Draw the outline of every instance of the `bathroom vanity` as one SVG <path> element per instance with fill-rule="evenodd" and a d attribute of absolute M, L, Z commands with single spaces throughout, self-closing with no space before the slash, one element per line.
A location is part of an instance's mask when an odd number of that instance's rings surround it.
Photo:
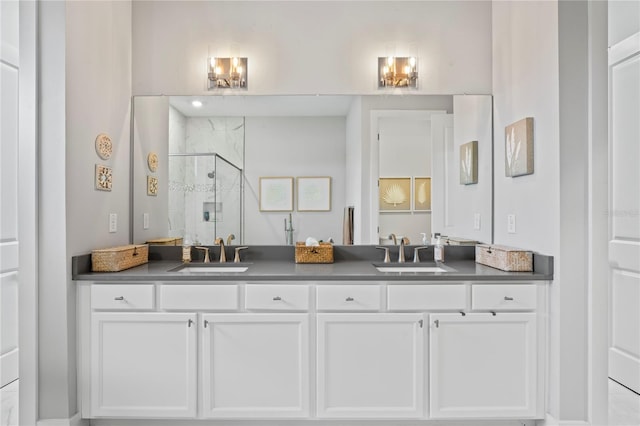
<path fill-rule="evenodd" d="M 157 261 L 120 273 L 96 274 L 82 269 L 80 258 L 73 266 L 78 289 L 79 341 L 79 389 L 82 417 L 94 419 L 95 424 L 128 424 L 124 419 L 149 419 L 144 424 L 155 424 L 153 419 L 210 419 L 209 424 L 228 424 L 229 418 L 256 425 L 277 419 L 298 419 L 290 424 L 345 424 L 345 419 L 363 424 L 375 419 L 377 424 L 434 423 L 441 419 L 461 419 L 466 424 L 523 424 L 515 420 L 544 419 L 547 333 L 547 290 L 552 277 L 551 259 L 539 255 L 535 273 L 511 273 L 499 271 L 456 256 L 444 266 L 447 272 L 379 272 L 371 261 L 337 253 L 336 263 L 328 265 L 297 265 L 290 261 L 265 260 L 248 263 L 246 272 L 175 272 L 178 261 Z"/>

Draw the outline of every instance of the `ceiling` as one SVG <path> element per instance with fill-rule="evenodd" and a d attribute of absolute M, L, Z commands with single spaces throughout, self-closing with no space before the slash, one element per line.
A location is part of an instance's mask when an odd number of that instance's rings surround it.
<path fill-rule="evenodd" d="M 269 96 L 253 95 L 249 96 L 235 95 L 228 96 L 220 95 L 208 95 L 203 96 L 171 96 L 169 103 L 187 117 L 232 116 L 343 116 L 347 115 L 354 97 L 342 95 L 319 95 Z M 194 107 L 191 102 L 195 100 L 202 102 L 202 107 Z"/>

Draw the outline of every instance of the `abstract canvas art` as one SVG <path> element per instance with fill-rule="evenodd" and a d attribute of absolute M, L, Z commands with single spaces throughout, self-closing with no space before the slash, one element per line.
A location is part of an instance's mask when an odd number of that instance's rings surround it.
<path fill-rule="evenodd" d="M 460 145 L 460 184 L 468 185 L 470 184 L 478 184 L 478 141 L 473 141 Z"/>
<path fill-rule="evenodd" d="M 510 125 L 505 128 L 505 175 L 508 177 L 515 177 L 534 173 L 533 129 L 533 118 L 527 117 Z"/>

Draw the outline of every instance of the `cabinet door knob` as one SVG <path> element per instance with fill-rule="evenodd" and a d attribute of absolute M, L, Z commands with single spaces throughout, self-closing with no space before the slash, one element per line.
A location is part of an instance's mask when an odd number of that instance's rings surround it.
<path fill-rule="evenodd" d="M 276 296 L 272 298 L 274 299 L 272 300 L 276 301 L 280 301 L 283 299 L 279 296 Z"/>
<path fill-rule="evenodd" d="M 194 320 L 190 319 L 188 321 L 188 327 L 190 328 L 194 322 L 192 321 Z"/>
<path fill-rule="evenodd" d="M 207 328 L 209 323 L 208 320 L 204 320 L 204 328 Z"/>
<path fill-rule="evenodd" d="M 436 328 L 439 328 L 439 320 L 435 320 L 434 323 Z"/>
<path fill-rule="evenodd" d="M 122 296 L 118 296 L 120 297 L 115 297 L 114 300 L 119 301 L 123 301 L 124 299 L 124 297 Z"/>
<path fill-rule="evenodd" d="M 513 301 L 514 299 L 513 297 L 505 296 L 504 299 L 506 301 Z"/>
<path fill-rule="evenodd" d="M 354 298 L 350 297 L 346 297 L 348 298 L 344 299 L 348 302 L 354 301 Z"/>

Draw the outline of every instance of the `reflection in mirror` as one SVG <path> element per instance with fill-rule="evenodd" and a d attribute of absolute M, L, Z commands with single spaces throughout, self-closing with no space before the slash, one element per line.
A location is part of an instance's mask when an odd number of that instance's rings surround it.
<path fill-rule="evenodd" d="M 376 179 L 386 174 L 412 177 L 412 191 L 420 178 L 432 178 L 433 191 L 431 213 L 427 207 L 413 208 L 413 217 L 423 217 L 415 228 L 407 231 L 391 227 L 382 232 L 411 235 L 412 245 L 421 243 L 420 233 L 444 232 L 444 226 L 456 236 L 490 242 L 491 180 L 491 161 L 482 156 L 492 147 L 490 139 L 479 144 L 479 169 L 482 190 L 459 187 L 451 178 L 458 169 L 458 159 L 451 140 L 447 139 L 445 156 L 440 154 L 438 162 L 446 161 L 447 184 L 443 183 L 442 164 L 410 173 L 402 171 L 404 160 L 397 162 L 401 170 L 378 173 L 377 159 L 373 157 L 374 111 L 395 110 L 432 111 L 446 112 L 450 116 L 455 104 L 451 96 L 208 96 L 134 96 L 132 156 L 132 242 L 137 243 L 164 237 L 186 237 L 201 244 L 211 245 L 217 236 L 226 241 L 232 233 L 235 237 L 231 244 L 269 245 L 286 243 L 283 222 L 290 212 L 260 212 L 259 180 L 264 177 L 299 177 L 330 176 L 332 180 L 330 211 L 319 212 L 297 211 L 295 186 L 292 216 L 295 241 L 303 241 L 308 237 L 342 243 L 344 212 L 347 206 L 354 206 L 355 244 L 378 244 L 377 218 L 379 197 Z M 473 232 L 466 233 L 451 225 L 458 221 L 467 222 L 468 212 L 482 212 L 483 237 Z M 146 183 L 148 175 L 158 178 L 158 195 L 147 196 Z M 157 172 L 148 170 L 146 159 L 149 152 L 157 152 L 159 160 Z M 406 147 L 401 149 L 410 157 L 421 159 L 421 155 Z M 491 128 L 491 116 L 482 115 L 472 118 L 486 120 L 483 126 Z M 434 152 L 434 159 L 422 158 L 423 165 L 437 160 Z M 430 230 L 428 215 L 434 216 L 434 225 Z M 202 101 L 202 107 L 193 107 L 192 100 Z M 447 128 L 445 132 L 449 137 L 454 130 Z M 467 202 L 473 192 L 473 205 Z M 411 193 L 412 204 L 418 195 Z M 473 136 L 464 134 L 464 140 Z M 149 220 L 144 223 L 145 212 Z"/>

